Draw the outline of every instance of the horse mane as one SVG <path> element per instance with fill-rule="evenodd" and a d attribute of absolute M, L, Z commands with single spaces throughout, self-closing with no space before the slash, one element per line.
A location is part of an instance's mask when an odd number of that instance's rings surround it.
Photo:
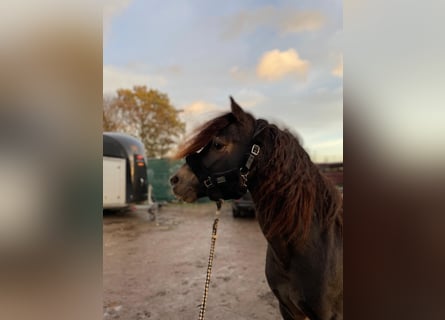
<path fill-rule="evenodd" d="M 289 242 L 293 240 L 305 242 L 308 237 L 314 218 L 322 230 L 328 228 L 333 222 L 337 223 L 342 231 L 342 200 L 340 194 L 331 181 L 324 176 L 312 161 L 295 136 L 287 130 L 282 130 L 273 124 L 269 124 L 264 120 L 260 120 L 268 124 L 263 134 L 262 156 L 259 157 L 256 171 L 257 175 L 256 181 L 258 189 L 256 193 L 256 206 L 259 212 L 258 218 L 262 225 L 266 238 L 271 239 L 279 235 Z"/>
<path fill-rule="evenodd" d="M 175 159 L 180 159 L 185 157 L 190 154 L 194 153 L 198 151 L 207 145 L 215 134 L 226 127 L 235 120 L 232 113 L 226 113 L 207 122 L 195 129 L 189 138 L 183 143 L 179 147 L 177 153 L 172 157 Z"/>

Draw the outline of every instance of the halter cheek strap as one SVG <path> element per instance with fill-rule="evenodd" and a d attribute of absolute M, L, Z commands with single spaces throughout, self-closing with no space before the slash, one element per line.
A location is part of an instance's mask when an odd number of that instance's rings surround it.
<path fill-rule="evenodd" d="M 255 159 L 255 157 L 259 155 L 261 149 L 259 145 L 255 144 L 253 144 L 251 148 L 250 153 L 244 166 L 240 169 L 241 177 L 243 179 L 243 183 L 246 188 L 247 186 L 247 177 L 250 171 L 252 165 Z"/>

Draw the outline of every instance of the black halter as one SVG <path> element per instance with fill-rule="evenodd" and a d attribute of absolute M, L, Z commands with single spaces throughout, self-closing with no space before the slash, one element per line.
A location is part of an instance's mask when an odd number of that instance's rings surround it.
<path fill-rule="evenodd" d="M 245 156 L 244 164 L 240 167 L 233 168 L 226 171 L 213 173 L 201 164 L 201 158 L 206 148 L 211 147 L 208 145 L 199 153 L 194 153 L 187 156 L 186 161 L 189 166 L 200 182 L 204 193 L 212 200 L 229 199 L 237 199 L 244 195 L 247 191 L 247 187 L 248 175 L 255 159 L 259 155 L 261 148 L 259 144 L 255 143 L 255 139 L 261 131 L 265 128 L 265 123 L 258 119 L 255 131 L 253 135 Z"/>

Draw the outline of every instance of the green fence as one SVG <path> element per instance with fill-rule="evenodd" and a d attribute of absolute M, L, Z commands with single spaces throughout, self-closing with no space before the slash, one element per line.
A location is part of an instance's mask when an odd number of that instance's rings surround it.
<path fill-rule="evenodd" d="M 169 183 L 170 177 L 186 162 L 183 160 L 157 159 L 148 159 L 148 170 L 147 168 L 148 181 L 152 186 L 152 194 L 154 202 L 161 202 L 165 201 L 169 202 L 176 199 L 171 190 L 170 181 Z M 197 200 L 198 203 L 206 203 L 211 201 L 206 197 Z"/>
<path fill-rule="evenodd" d="M 149 183 L 153 186 L 153 197 L 156 202 L 171 201 L 175 199 L 175 198 L 171 191 L 171 187 L 169 181 L 170 177 L 175 173 L 184 162 L 183 160 L 156 159 L 155 159 L 148 159 L 148 168 L 147 170 Z"/>

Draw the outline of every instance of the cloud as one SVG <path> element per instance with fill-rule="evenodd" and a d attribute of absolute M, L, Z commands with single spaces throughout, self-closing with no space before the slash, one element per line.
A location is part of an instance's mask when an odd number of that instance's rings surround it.
<path fill-rule="evenodd" d="M 309 61 L 300 59 L 298 52 L 294 49 L 290 49 L 286 51 L 280 51 L 276 49 L 271 51 L 266 52 L 261 58 L 257 66 L 256 72 L 258 77 L 261 79 L 272 81 L 278 80 L 288 75 L 296 75 L 306 77 L 309 67 Z"/>
<path fill-rule="evenodd" d="M 343 59 L 342 55 L 338 64 L 337 64 L 335 68 L 332 69 L 332 74 L 335 76 L 342 78 L 343 76 Z"/>
<path fill-rule="evenodd" d="M 223 33 L 223 38 L 232 38 L 238 36 L 243 32 L 248 33 L 255 31 L 258 27 L 266 27 L 277 30 L 280 34 L 284 35 L 290 33 L 295 33 L 318 30 L 325 24 L 325 18 L 320 12 L 310 11 L 298 11 L 294 9 L 286 8 L 278 8 L 267 6 L 253 10 L 241 12 L 229 18 L 225 21 L 226 27 Z"/>
<path fill-rule="evenodd" d="M 184 70 L 183 66 L 177 64 L 173 64 L 161 65 L 161 64 L 153 66 L 143 61 L 137 60 L 131 60 L 125 64 L 125 69 L 136 73 L 155 72 L 153 73 L 174 76 L 184 74 Z"/>
<path fill-rule="evenodd" d="M 184 72 L 184 68 L 182 66 L 178 65 L 174 64 L 176 65 L 171 65 L 164 67 L 163 67 L 158 70 L 163 73 L 166 73 L 172 75 L 179 75 L 183 73 Z"/>
<path fill-rule="evenodd" d="M 202 101 L 196 101 L 192 103 L 188 105 L 187 105 L 183 108 L 185 116 L 186 115 L 199 115 L 217 110 L 219 109 L 216 105 Z"/>
<path fill-rule="evenodd" d="M 163 77 L 158 75 L 154 76 L 149 75 L 144 73 L 139 73 L 134 71 L 130 68 L 121 68 L 108 65 L 103 66 L 103 92 L 107 94 L 116 92 L 117 89 L 124 88 L 131 88 L 136 85 L 146 85 L 151 87 L 156 86 L 162 86 L 166 84 L 167 80 Z"/>
<path fill-rule="evenodd" d="M 211 119 L 218 113 L 223 112 L 221 111 L 225 110 L 215 104 L 200 100 L 199 101 L 195 101 L 182 107 L 183 112 L 181 113 L 181 117 L 184 122 L 185 120 L 186 126 L 186 135 L 190 133 L 193 130 L 198 127 L 202 124 Z"/>
<path fill-rule="evenodd" d="M 249 72 L 247 70 L 243 69 L 242 69 L 238 66 L 233 66 L 229 71 L 230 74 L 232 78 L 233 78 L 240 81 L 244 81 L 249 80 L 250 76 Z"/>
<path fill-rule="evenodd" d="M 123 12 L 130 4 L 133 0 L 107 0 L 104 5 L 103 8 L 103 34 L 105 35 L 105 39 L 108 34 L 111 28 L 111 23 L 113 18 Z"/>
<path fill-rule="evenodd" d="M 261 92 L 250 89 L 243 89 L 239 91 L 234 95 L 234 99 L 244 108 L 250 108 L 255 106 L 263 102 L 266 98 Z"/>
<path fill-rule="evenodd" d="M 320 29 L 323 25 L 325 21 L 324 17 L 321 13 L 317 12 L 296 12 L 294 13 L 290 12 L 285 14 L 287 17 L 284 19 L 278 18 L 280 22 L 279 23 L 280 29 L 282 33 L 295 33 L 307 31 L 314 31 Z"/>

